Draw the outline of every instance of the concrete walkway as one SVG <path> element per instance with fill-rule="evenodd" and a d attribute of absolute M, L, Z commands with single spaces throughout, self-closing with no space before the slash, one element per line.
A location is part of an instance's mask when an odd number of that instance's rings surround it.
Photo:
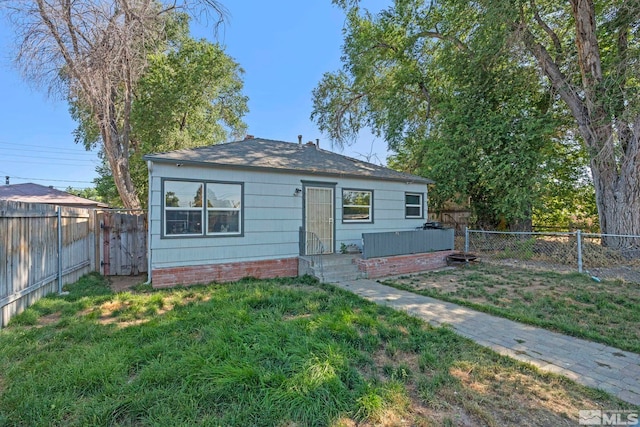
<path fill-rule="evenodd" d="M 370 301 L 404 311 L 435 326 L 450 325 L 457 333 L 499 353 L 533 365 L 544 371 L 563 375 L 583 385 L 604 390 L 629 403 L 640 405 L 640 355 L 600 344 L 568 336 L 475 311 L 461 306 L 389 287 L 368 279 L 340 282 L 335 285 L 350 291 Z"/>

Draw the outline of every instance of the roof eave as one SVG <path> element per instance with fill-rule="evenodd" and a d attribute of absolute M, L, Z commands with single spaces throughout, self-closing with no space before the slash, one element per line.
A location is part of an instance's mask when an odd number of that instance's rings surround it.
<path fill-rule="evenodd" d="M 325 171 L 304 170 L 298 169 L 246 165 L 232 165 L 221 163 L 194 160 L 172 159 L 147 155 L 142 158 L 146 161 L 162 163 L 173 163 L 177 165 L 212 166 L 228 169 L 258 170 L 274 172 L 304 174 L 327 176 L 350 177 L 364 179 L 398 182 L 404 182 L 410 184 L 432 184 L 436 182 L 429 179 L 420 177 L 392 177 L 370 176 L 351 173 L 341 173 Z"/>

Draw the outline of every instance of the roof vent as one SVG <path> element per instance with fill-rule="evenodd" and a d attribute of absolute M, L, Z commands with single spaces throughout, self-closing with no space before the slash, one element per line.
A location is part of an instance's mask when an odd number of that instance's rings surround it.
<path fill-rule="evenodd" d="M 306 144 L 306 146 L 314 147 L 315 148 L 316 146 L 313 141 L 308 141 Z"/>
<path fill-rule="evenodd" d="M 255 139 L 255 136 L 253 135 L 247 134 L 244 139 L 245 140 Z"/>
<path fill-rule="evenodd" d="M 302 144 L 302 140 L 303 136 L 301 134 L 299 135 L 298 136 L 298 144 L 300 145 Z"/>

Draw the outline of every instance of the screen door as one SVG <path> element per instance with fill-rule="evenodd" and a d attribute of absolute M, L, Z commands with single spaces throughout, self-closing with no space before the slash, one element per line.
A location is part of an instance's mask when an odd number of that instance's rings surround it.
<path fill-rule="evenodd" d="M 305 230 L 306 239 L 305 246 L 307 255 L 322 253 L 333 253 L 334 225 L 334 189 L 326 187 L 317 187 L 307 186 L 305 189 Z M 322 244 L 322 246 L 318 244 L 318 239 Z"/>

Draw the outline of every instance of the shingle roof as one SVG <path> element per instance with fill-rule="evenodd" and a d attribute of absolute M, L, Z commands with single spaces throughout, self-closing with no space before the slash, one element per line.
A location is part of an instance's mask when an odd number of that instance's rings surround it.
<path fill-rule="evenodd" d="M 197 164 L 239 168 L 253 168 L 306 173 L 334 176 L 350 176 L 355 177 L 428 184 L 434 182 L 429 179 L 414 175 L 400 172 L 394 170 L 318 148 L 312 143 L 302 144 L 271 140 L 259 138 L 253 138 L 239 141 L 191 149 L 185 149 L 162 153 L 146 155 L 143 159 L 155 162 L 166 162 L 186 164 Z"/>
<path fill-rule="evenodd" d="M 103 203 L 79 197 L 63 191 L 33 183 L 23 183 L 21 184 L 16 184 L 0 186 L 0 200 L 5 200 L 29 203 L 53 204 L 57 205 L 81 207 L 108 207 L 108 205 Z"/>

